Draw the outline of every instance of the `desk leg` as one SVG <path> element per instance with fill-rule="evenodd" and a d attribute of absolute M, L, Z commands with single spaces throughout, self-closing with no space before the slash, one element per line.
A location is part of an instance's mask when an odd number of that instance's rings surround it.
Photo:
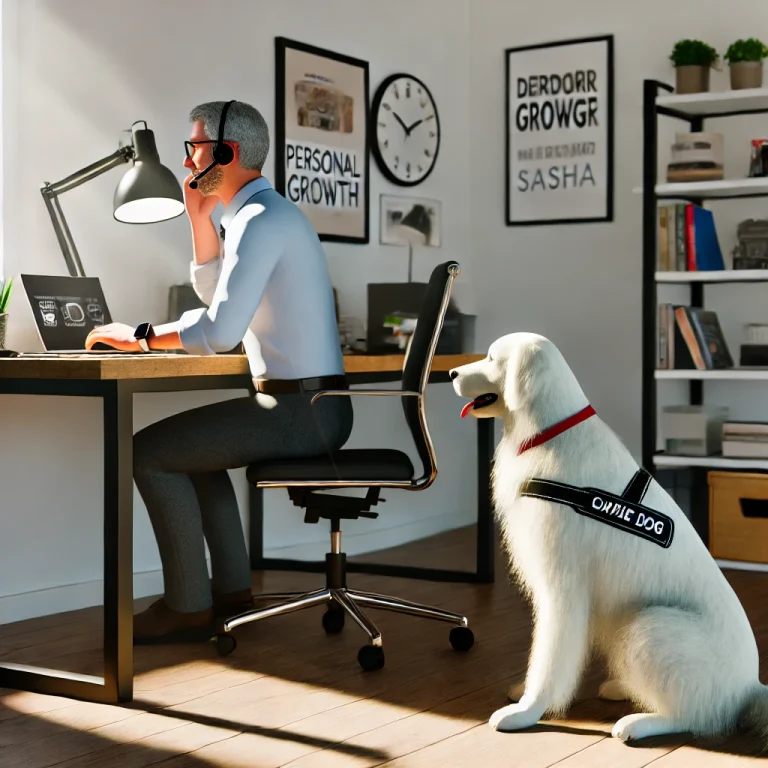
<path fill-rule="evenodd" d="M 133 392 L 125 382 L 116 381 L 104 398 L 104 666 L 105 691 L 110 699 L 117 702 L 131 701 L 133 694 L 133 519 L 133 474 L 132 470 L 133 426 L 132 420 Z"/>
<path fill-rule="evenodd" d="M 482 583 L 493 583 L 495 578 L 494 557 L 496 544 L 491 491 L 491 475 L 494 450 L 494 436 L 495 418 L 478 418 L 477 423 L 477 541 L 476 570 L 477 580 Z"/>
<path fill-rule="evenodd" d="M 52 383 L 47 380 L 19 380 L 10 384 L 6 380 L 4 392 L 14 394 L 13 383 L 18 386 L 18 393 L 98 397 L 103 398 L 104 469 L 104 677 L 14 663 L 0 663 L 0 687 L 4 687 L 101 703 L 118 703 L 130 701 L 133 696 L 133 613 L 132 518 L 133 485 L 132 470 L 132 392 L 127 382 L 112 381 L 106 382 L 77 381 Z"/>

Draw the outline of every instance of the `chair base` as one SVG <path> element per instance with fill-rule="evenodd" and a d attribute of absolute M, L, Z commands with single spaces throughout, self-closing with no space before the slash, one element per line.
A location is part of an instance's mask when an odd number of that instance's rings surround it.
<path fill-rule="evenodd" d="M 380 669 L 385 665 L 381 633 L 362 607 L 385 610 L 450 623 L 455 625 L 448 638 L 455 650 L 467 651 L 474 645 L 474 638 L 466 617 L 459 614 L 385 595 L 349 589 L 345 583 L 345 554 L 340 551 L 340 532 L 334 531 L 332 535 L 332 551 L 326 555 L 326 586 L 306 593 L 282 593 L 255 595 L 254 601 L 276 601 L 276 604 L 263 608 L 257 608 L 229 618 L 222 623 L 223 633 L 219 633 L 217 645 L 220 655 L 226 655 L 235 649 L 234 638 L 227 638 L 226 634 L 240 625 L 325 604 L 329 607 L 321 620 L 325 631 L 330 634 L 339 633 L 343 628 L 347 615 L 368 635 L 368 644 L 360 649 L 357 660 L 365 671 Z"/>

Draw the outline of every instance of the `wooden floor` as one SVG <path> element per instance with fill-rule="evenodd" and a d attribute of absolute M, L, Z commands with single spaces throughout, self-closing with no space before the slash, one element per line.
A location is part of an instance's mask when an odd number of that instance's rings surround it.
<path fill-rule="evenodd" d="M 134 768 L 160 764 L 165 768 L 293 766 L 299 768 L 383 766 L 545 767 L 636 768 L 651 764 L 656 768 L 729 768 L 758 762 L 756 741 L 744 736 L 717 743 L 697 742 L 683 735 L 629 747 L 610 737 L 611 724 L 630 710 L 627 704 L 603 702 L 595 698 L 601 670 L 591 668 L 576 702 L 564 721 L 549 721 L 529 731 L 507 734 L 494 733 L 485 723 L 494 709 L 505 704 L 509 683 L 523 675 L 530 638 L 530 613 L 506 578 L 501 557 L 495 585 L 448 584 L 352 575 L 351 585 L 465 612 L 476 634 L 477 644 L 467 655 L 454 652 L 448 644 L 448 625 L 380 612 L 370 612 L 383 634 L 387 666 L 377 673 L 362 673 L 355 658 L 364 635 L 350 622 L 340 636 L 326 636 L 320 626 L 322 607 L 235 629 L 239 644 L 233 655 L 220 659 L 209 645 L 136 648 L 135 700 L 126 706 L 101 705 L 0 689 L 0 767 L 5 768 L 85 767 Z M 0 627 L 0 659 L 100 675 L 101 674 L 100 610 L 89 609 Z M 468 528 L 385 553 L 388 561 L 448 567 L 470 566 L 475 531 Z M 731 571 L 725 573 L 743 602 L 759 641 L 763 663 L 768 652 L 768 574 Z M 271 573 L 254 577 L 255 589 L 272 591 L 321 586 L 318 575 Z"/>

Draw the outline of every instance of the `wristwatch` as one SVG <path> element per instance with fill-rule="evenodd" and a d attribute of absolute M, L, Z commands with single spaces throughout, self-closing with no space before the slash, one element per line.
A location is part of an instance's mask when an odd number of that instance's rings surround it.
<path fill-rule="evenodd" d="M 134 337 L 138 342 L 143 352 L 151 352 L 148 344 L 148 340 L 152 332 L 152 324 L 145 322 L 138 325 L 134 332 Z"/>

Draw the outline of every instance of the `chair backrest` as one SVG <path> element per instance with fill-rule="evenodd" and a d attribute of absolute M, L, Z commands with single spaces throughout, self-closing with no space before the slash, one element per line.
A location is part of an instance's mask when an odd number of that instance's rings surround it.
<path fill-rule="evenodd" d="M 435 267 L 430 278 L 419 313 L 415 330 L 411 338 L 403 369 L 402 390 L 419 392 L 422 397 L 402 397 L 402 403 L 406 420 L 424 468 L 424 478 L 430 485 L 437 473 L 436 457 L 427 425 L 424 398 L 433 360 L 449 303 L 453 282 L 460 272 L 460 265 L 454 261 L 448 261 Z"/>

